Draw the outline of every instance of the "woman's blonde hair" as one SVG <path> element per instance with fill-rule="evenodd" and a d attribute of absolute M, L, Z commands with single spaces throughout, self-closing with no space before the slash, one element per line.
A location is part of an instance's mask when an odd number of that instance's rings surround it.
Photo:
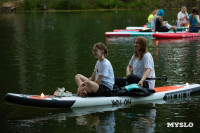
<path fill-rule="evenodd" d="M 140 47 L 139 49 L 139 53 L 137 52 L 135 52 L 134 57 L 134 59 L 137 58 L 140 60 L 143 58 L 144 54 L 148 52 L 148 48 L 147 41 L 145 37 L 139 36 L 140 37 L 135 37 L 134 42 L 137 40 Z"/>

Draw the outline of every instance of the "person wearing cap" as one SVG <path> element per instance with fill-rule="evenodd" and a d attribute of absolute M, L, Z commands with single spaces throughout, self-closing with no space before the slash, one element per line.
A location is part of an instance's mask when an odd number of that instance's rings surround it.
<path fill-rule="evenodd" d="M 187 26 L 188 24 L 188 15 L 187 10 L 185 6 L 182 6 L 181 9 L 182 10 L 178 13 L 177 18 L 178 19 L 177 26 Z"/>
<path fill-rule="evenodd" d="M 164 11 L 163 9 L 159 9 L 158 13 L 158 17 L 156 18 L 155 25 L 155 31 L 160 32 L 168 32 L 169 30 L 173 30 L 174 32 L 175 28 L 169 24 L 168 23 L 167 21 L 163 21 Z"/>

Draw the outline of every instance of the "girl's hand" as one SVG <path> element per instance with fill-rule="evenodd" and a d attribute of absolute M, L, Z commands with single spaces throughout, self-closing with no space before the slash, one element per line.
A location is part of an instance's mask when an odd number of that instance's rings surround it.
<path fill-rule="evenodd" d="M 132 74 L 130 73 L 126 73 L 126 77 L 127 77 Z"/>
<path fill-rule="evenodd" d="M 142 80 L 141 79 L 137 85 L 139 85 L 143 87 L 143 82 L 145 81 Z"/>
<path fill-rule="evenodd" d="M 131 72 L 129 71 L 127 73 L 126 71 L 126 76 L 127 78 L 130 74 L 131 76 Z"/>

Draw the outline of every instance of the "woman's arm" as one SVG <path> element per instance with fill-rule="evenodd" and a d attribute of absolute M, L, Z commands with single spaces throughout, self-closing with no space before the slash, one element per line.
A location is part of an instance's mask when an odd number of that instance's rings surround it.
<path fill-rule="evenodd" d="M 162 26 L 166 26 L 164 25 L 169 22 L 165 21 L 163 23 L 163 18 L 161 16 L 158 18 L 161 25 Z"/>
<path fill-rule="evenodd" d="M 128 65 L 126 69 L 126 77 L 128 77 L 131 73 L 132 69 L 133 71 L 133 67 L 131 67 L 128 63 Z"/>
<path fill-rule="evenodd" d="M 149 75 L 151 71 L 151 69 L 150 68 L 146 68 L 145 71 L 145 72 L 141 80 L 139 81 L 138 85 L 144 86 L 143 85 L 144 80 L 146 80 L 146 79 Z"/>
<path fill-rule="evenodd" d="M 99 75 L 97 79 L 98 80 L 93 81 L 96 82 L 98 85 L 100 83 L 103 77 L 102 75 Z"/>
<path fill-rule="evenodd" d="M 200 23 L 199 15 L 195 15 L 195 19 L 196 18 L 198 23 Z"/>
<path fill-rule="evenodd" d="M 89 79 L 90 80 L 95 82 L 99 84 L 101 81 L 103 77 L 102 75 L 99 75 L 96 81 L 95 78 L 96 72 L 94 71 L 92 75 Z"/>
<path fill-rule="evenodd" d="M 185 17 L 188 22 L 189 18 L 189 17 L 187 13 L 186 12 L 186 16 Z"/>
<path fill-rule="evenodd" d="M 178 21 L 181 20 L 181 21 L 185 19 L 188 21 L 188 14 L 186 12 L 184 17 L 182 17 L 180 16 L 182 15 L 178 16 Z"/>
<path fill-rule="evenodd" d="M 94 81 L 95 80 L 95 76 L 96 72 L 94 71 L 89 79 L 89 80 Z"/>
<path fill-rule="evenodd" d="M 186 16 L 185 17 L 185 18 L 188 22 L 188 17 Z"/>

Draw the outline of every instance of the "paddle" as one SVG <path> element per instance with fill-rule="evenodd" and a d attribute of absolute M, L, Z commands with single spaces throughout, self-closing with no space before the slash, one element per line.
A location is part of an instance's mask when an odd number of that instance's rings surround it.
<path fill-rule="evenodd" d="M 147 80 L 163 80 L 167 81 L 168 77 L 166 76 L 162 77 L 158 77 L 152 78 L 147 78 Z"/>

